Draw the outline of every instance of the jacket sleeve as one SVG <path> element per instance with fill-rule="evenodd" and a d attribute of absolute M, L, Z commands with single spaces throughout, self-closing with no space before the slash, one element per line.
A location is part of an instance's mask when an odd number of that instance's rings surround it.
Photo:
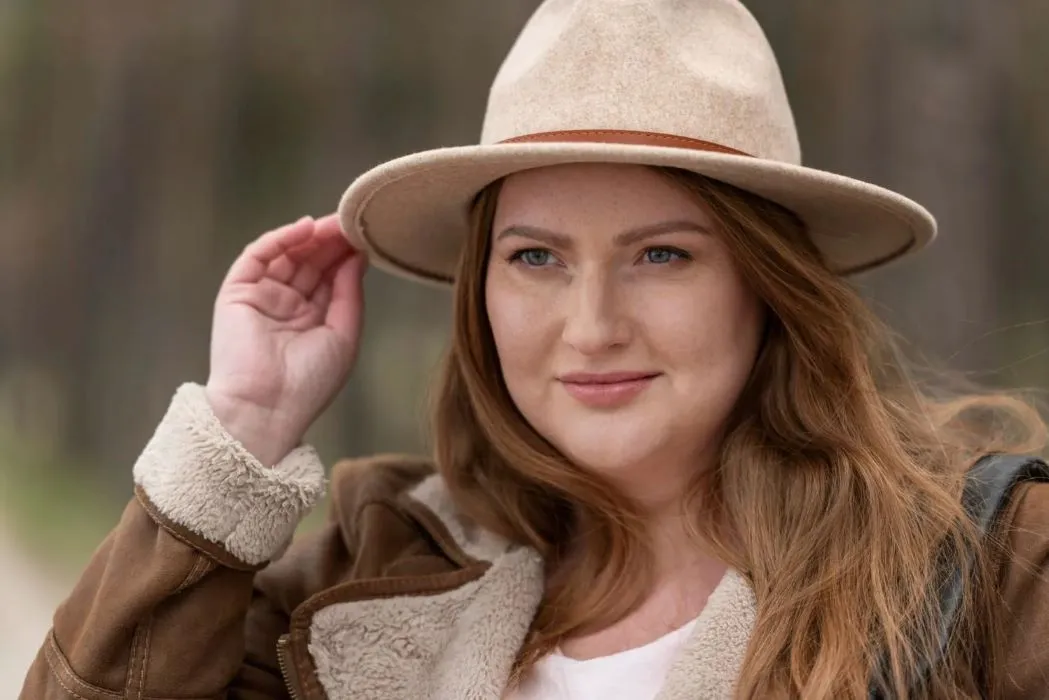
<path fill-rule="evenodd" d="M 20 697 L 24 700 L 114 700 L 118 698 L 239 698 L 255 700 L 286 697 L 276 659 L 275 643 L 288 624 L 285 608 L 255 589 L 256 572 L 283 552 L 302 516 L 321 498 L 325 484 L 323 467 L 312 447 L 300 445 L 271 469 L 262 465 L 223 429 L 209 408 L 200 385 L 186 383 L 178 389 L 167 412 L 134 467 L 135 494 L 119 522 L 94 555 L 76 586 L 54 615 L 53 626 L 30 669 Z"/>
<path fill-rule="evenodd" d="M 1007 549 L 1011 556 L 1003 570 L 1000 584 L 1004 638 L 1004 648 L 999 657 L 1001 690 L 995 697 L 1011 700 L 1049 700 L 1049 483 L 1034 483 L 1023 485 L 1017 494 L 1010 524 L 1005 533 Z"/>

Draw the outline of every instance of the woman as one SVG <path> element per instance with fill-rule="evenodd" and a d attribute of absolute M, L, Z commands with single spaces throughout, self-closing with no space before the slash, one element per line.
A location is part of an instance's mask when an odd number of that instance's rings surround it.
<path fill-rule="evenodd" d="M 795 129 L 772 52 L 755 22 L 736 0 L 548 0 L 529 22 L 493 84 L 481 145 L 415 154 L 376 168 L 351 184 L 336 216 L 301 220 L 260 237 L 234 263 L 216 299 L 209 382 L 183 385 L 134 468 L 137 495 L 63 607 L 26 681 L 25 698 L 639 698 L 1049 697 L 1049 488 L 1042 462 L 980 457 L 1041 450 L 1046 430 L 1033 408 L 1003 395 L 925 396 L 901 369 L 887 339 L 842 275 L 896 259 L 931 240 L 935 223 L 918 204 L 874 186 L 800 166 Z M 332 470 L 332 514 L 323 530 L 285 549 L 295 525 L 322 492 L 323 468 L 301 437 L 348 377 L 359 341 L 365 251 L 375 264 L 412 278 L 455 284 L 454 337 L 433 411 L 434 463 L 394 455 L 342 462 Z"/>

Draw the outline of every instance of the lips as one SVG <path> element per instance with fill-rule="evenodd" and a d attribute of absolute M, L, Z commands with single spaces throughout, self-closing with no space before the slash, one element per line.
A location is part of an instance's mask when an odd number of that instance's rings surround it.
<path fill-rule="evenodd" d="M 594 373 L 570 373 L 562 375 L 560 378 L 561 382 L 576 384 L 612 384 L 639 380 L 653 378 L 659 374 L 658 372 L 646 372 L 622 371 L 620 372 Z"/>
<path fill-rule="evenodd" d="M 660 374 L 655 372 L 646 372 L 627 371 L 623 372 L 593 373 L 570 373 L 560 376 L 559 380 L 571 396 L 585 405 L 597 408 L 614 408 L 626 405 L 642 393 Z"/>

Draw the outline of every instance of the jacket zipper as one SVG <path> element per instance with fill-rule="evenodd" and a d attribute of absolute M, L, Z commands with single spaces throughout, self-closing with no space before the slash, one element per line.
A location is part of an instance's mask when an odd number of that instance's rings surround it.
<path fill-rule="evenodd" d="M 278 639 L 277 646 L 278 665 L 283 679 L 292 700 L 301 700 L 302 696 L 298 689 L 298 678 L 294 671 L 294 666 L 291 662 L 290 655 L 290 642 L 289 635 L 283 635 Z"/>

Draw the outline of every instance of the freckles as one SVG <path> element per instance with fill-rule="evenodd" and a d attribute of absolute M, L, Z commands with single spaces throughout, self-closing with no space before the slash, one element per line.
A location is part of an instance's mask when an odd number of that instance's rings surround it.
<path fill-rule="evenodd" d="M 491 288 L 488 303 L 489 319 L 501 357 L 507 366 L 524 368 L 535 365 L 543 361 L 551 347 L 551 337 L 556 338 L 556 324 L 551 303 L 546 296 L 510 283 Z"/>
<path fill-rule="evenodd" d="M 544 318 L 542 311 L 543 305 L 539 299 L 532 297 L 525 293 L 514 292 L 502 295 L 494 307 L 490 307 L 493 314 L 498 317 L 497 323 L 501 325 L 508 336 L 513 337 L 529 337 L 542 326 Z"/>
<path fill-rule="evenodd" d="M 698 299 L 693 295 L 664 294 L 657 298 L 646 298 L 636 309 L 635 315 L 654 350 L 659 354 L 679 358 L 693 356 L 710 343 L 710 335 L 717 332 L 716 325 L 712 322 L 710 305 Z"/>
<path fill-rule="evenodd" d="M 749 308 L 731 294 L 720 294 L 710 289 L 678 295 L 666 295 L 659 299 L 654 299 L 642 309 L 643 326 L 647 329 L 650 341 L 657 353 L 664 355 L 669 360 L 687 364 L 701 363 L 707 364 L 734 353 L 749 335 L 749 328 L 754 323 Z"/>

